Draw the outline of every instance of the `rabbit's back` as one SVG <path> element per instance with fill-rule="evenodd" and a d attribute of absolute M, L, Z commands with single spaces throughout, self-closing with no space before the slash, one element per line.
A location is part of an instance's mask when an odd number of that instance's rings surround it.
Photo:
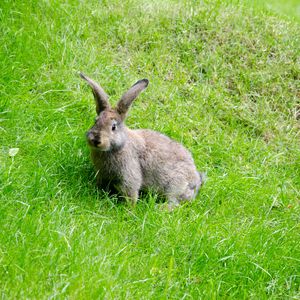
<path fill-rule="evenodd" d="M 191 198 L 195 195 L 187 195 L 191 189 L 197 191 L 201 183 L 200 176 L 196 169 L 191 153 L 181 144 L 158 132 L 146 129 L 142 129 L 133 131 L 143 138 L 143 147 L 141 152 L 140 150 L 139 158 L 143 176 L 143 186 L 147 188 L 151 187 L 160 191 L 165 194 L 174 194 L 178 199 L 178 196 L 182 196 L 182 198 Z"/>

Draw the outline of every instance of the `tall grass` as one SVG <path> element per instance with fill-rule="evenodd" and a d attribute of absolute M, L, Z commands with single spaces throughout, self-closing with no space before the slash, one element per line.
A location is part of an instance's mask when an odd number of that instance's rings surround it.
<path fill-rule="evenodd" d="M 0 85 L 0 280 L 1 299 L 134 299 L 233 298 L 276 299 L 300 297 L 300 226 L 299 189 L 300 185 L 299 110 L 299 22 L 274 13 L 259 5 L 236 1 L 158 1 L 144 2 L 129 0 L 121 1 L 2 1 L 0 5 L 0 64 L 1 68 Z M 156 194 L 143 195 L 134 209 L 95 189 L 95 176 L 83 134 L 92 125 L 95 113 L 91 92 L 78 78 L 78 71 L 83 71 L 101 83 L 114 103 L 122 93 L 138 79 L 148 77 L 150 85 L 134 104 L 127 122 L 131 128 L 149 128 L 160 131 L 185 144 L 192 152 L 199 170 L 207 171 L 209 179 L 194 202 L 169 213 L 158 208 Z"/>

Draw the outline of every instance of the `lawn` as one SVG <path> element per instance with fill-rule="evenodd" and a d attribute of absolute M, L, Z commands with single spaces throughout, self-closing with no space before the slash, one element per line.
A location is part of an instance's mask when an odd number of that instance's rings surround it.
<path fill-rule="evenodd" d="M 293 299 L 300 299 L 300 103 L 299 99 L 300 31 L 297 1 L 266 1 L 265 5 L 249 1 L 148 1 L 12 1 L 4 0 L 0 5 L 0 242 L 0 299 Z M 85 133 L 93 123 L 96 115 L 92 93 L 78 75 L 80 70 L 99 82 L 109 95 L 112 104 L 138 79 L 149 78 L 150 84 L 134 103 L 126 124 L 132 128 L 150 128 L 161 132 L 184 144 L 193 154 L 198 169 L 207 173 L 208 180 L 194 202 L 182 206 L 170 213 L 162 209 L 156 194 L 144 194 L 134 208 L 96 189 L 96 180 L 85 139 Z"/>

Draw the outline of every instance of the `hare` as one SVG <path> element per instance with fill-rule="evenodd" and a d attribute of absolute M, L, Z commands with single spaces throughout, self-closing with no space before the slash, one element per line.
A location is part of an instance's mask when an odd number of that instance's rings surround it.
<path fill-rule="evenodd" d="M 133 101 L 148 85 L 149 81 L 146 79 L 139 80 L 124 94 L 118 102 L 115 108 L 112 108 L 108 101 L 108 96 L 100 86 L 93 80 L 81 73 L 80 76 L 88 83 L 91 88 L 95 98 L 97 115 L 94 126 L 87 133 L 87 142 L 91 151 L 91 157 L 96 170 L 97 185 L 102 188 L 109 187 L 116 188 L 120 193 L 134 204 L 136 203 L 140 190 L 148 189 L 152 189 L 163 195 L 167 198 L 169 210 L 173 208 L 183 201 L 193 200 L 204 181 L 204 174 L 197 171 L 192 157 L 189 151 L 177 142 L 162 134 L 148 129 L 142 129 L 132 130 L 126 127 L 124 122 L 129 109 Z"/>

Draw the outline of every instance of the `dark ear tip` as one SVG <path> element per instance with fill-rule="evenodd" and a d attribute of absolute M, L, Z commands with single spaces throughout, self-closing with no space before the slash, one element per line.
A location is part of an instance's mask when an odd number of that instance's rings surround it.
<path fill-rule="evenodd" d="M 149 80 L 145 78 L 146 79 L 142 79 L 143 83 L 144 82 L 146 86 L 147 87 L 149 83 Z"/>
<path fill-rule="evenodd" d="M 81 72 L 79 72 L 79 76 L 83 79 L 86 79 L 86 76 Z"/>
<path fill-rule="evenodd" d="M 147 87 L 149 83 L 149 80 L 147 79 L 142 79 L 138 81 L 131 87 L 138 85 L 143 86 L 144 85 L 143 89 Z"/>

